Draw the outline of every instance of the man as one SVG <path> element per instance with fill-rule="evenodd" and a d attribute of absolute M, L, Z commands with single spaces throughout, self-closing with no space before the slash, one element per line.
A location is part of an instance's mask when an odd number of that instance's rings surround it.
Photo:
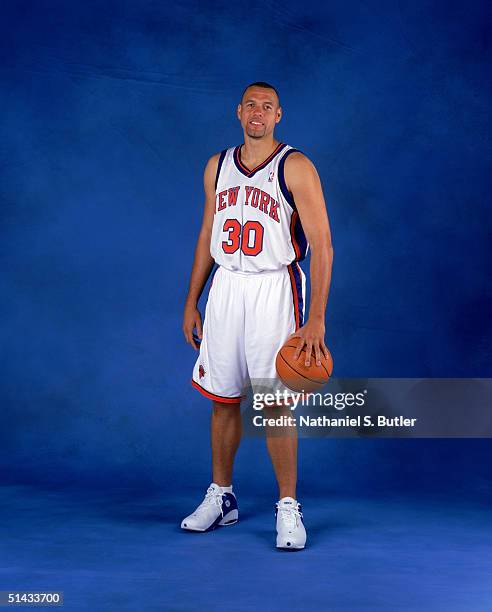
<path fill-rule="evenodd" d="M 241 437 L 240 401 L 242 392 L 248 380 L 276 380 L 275 355 L 290 335 L 300 339 L 294 357 L 298 359 L 304 346 L 306 367 L 314 359 L 319 364 L 328 353 L 324 342 L 326 305 L 330 283 L 333 254 L 329 224 L 319 176 L 312 162 L 300 152 L 274 139 L 274 127 L 281 121 L 282 111 L 277 90 L 266 82 L 256 82 L 247 87 L 237 108 L 237 115 L 244 133 L 244 144 L 224 151 L 210 158 L 204 171 L 205 205 L 203 221 L 197 244 L 184 313 L 183 330 L 187 341 L 200 353 L 194 369 L 192 385 L 213 402 L 211 429 L 213 480 L 202 503 L 180 524 L 184 530 L 203 531 L 238 522 L 237 502 L 232 487 L 233 462 Z M 279 487 L 279 500 L 276 505 L 277 525 L 277 548 L 303 549 L 307 538 L 300 505 L 296 498 L 297 464 L 297 435 L 275 435 L 274 431 L 266 430 L 267 445 Z M 309 319 L 304 323 L 305 277 L 297 262 L 305 257 L 309 244 L 311 251 L 311 301 Z M 218 264 L 207 302 L 203 328 L 197 302 L 215 262 Z M 309 115 L 305 114 L 300 120 L 307 123 Z"/>

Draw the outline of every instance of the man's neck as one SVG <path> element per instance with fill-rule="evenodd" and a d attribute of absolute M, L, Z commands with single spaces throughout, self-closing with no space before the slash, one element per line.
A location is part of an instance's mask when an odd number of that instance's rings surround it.
<path fill-rule="evenodd" d="M 241 150 L 241 160 L 247 167 L 252 168 L 262 163 L 275 150 L 279 143 L 272 135 L 267 139 L 255 139 L 245 135 L 245 140 Z"/>

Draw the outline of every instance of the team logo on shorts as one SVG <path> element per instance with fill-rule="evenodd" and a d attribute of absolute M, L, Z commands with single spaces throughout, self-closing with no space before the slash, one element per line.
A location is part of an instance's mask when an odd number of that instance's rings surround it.
<path fill-rule="evenodd" d="M 275 175 L 274 171 L 270 171 L 269 174 L 268 178 L 268 182 L 273 182 L 274 176 Z"/>
<path fill-rule="evenodd" d="M 204 377 L 206 373 L 205 369 L 204 369 L 203 365 L 200 364 L 199 367 L 199 377 L 200 379 Z"/>

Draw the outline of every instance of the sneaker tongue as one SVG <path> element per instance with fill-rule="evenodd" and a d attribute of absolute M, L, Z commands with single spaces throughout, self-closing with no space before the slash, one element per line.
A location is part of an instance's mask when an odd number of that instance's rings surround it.
<path fill-rule="evenodd" d="M 212 489 L 214 491 L 221 491 L 221 487 L 218 485 L 214 483 L 210 483 L 212 484 L 209 487 L 209 489 Z"/>
<path fill-rule="evenodd" d="M 286 498 L 282 498 L 279 502 L 279 506 L 296 506 L 297 504 L 296 500 L 290 497 L 284 497 Z"/>

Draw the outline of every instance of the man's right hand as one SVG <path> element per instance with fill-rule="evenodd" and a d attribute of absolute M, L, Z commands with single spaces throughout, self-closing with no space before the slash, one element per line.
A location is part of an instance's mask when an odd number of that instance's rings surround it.
<path fill-rule="evenodd" d="M 183 331 L 187 342 L 192 345 L 195 350 L 200 350 L 193 337 L 193 331 L 196 327 L 198 337 L 201 341 L 202 337 L 202 321 L 200 313 L 195 304 L 186 304 L 185 306 L 183 320 Z"/>

